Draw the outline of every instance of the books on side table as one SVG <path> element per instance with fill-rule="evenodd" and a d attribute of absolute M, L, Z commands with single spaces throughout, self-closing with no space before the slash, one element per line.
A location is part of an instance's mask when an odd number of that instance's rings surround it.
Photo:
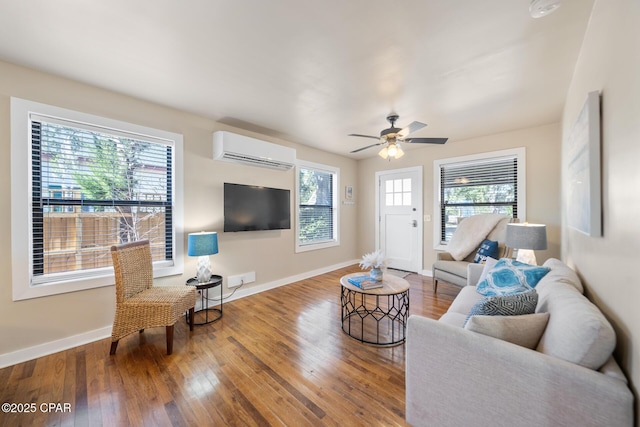
<path fill-rule="evenodd" d="M 361 276 L 351 277 L 347 279 L 351 284 L 361 289 L 366 290 L 384 287 L 382 281 L 375 281 L 368 275 Z"/>

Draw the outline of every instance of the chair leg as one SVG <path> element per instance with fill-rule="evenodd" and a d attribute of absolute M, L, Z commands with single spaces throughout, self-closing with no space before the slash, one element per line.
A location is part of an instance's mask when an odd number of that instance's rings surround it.
<path fill-rule="evenodd" d="M 111 343 L 110 354 L 111 355 L 115 355 L 117 346 L 119 341 L 114 341 Z"/>
<path fill-rule="evenodd" d="M 144 331 L 144 329 L 140 329 L 139 332 L 139 333 L 143 333 Z"/>
<path fill-rule="evenodd" d="M 173 339 L 174 325 L 170 325 L 172 326 L 166 326 L 166 339 L 167 351 L 167 355 L 171 355 L 172 354 L 173 346 Z"/>
<path fill-rule="evenodd" d="M 194 329 L 194 307 L 193 307 L 189 309 L 189 327 L 190 331 L 193 331 Z"/>
<path fill-rule="evenodd" d="M 436 279 L 434 279 L 433 282 L 433 290 L 434 294 L 437 293 L 438 280 Z"/>

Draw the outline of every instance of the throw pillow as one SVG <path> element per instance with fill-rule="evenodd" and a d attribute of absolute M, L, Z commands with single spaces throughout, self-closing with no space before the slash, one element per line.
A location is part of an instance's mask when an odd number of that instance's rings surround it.
<path fill-rule="evenodd" d="M 489 272 L 491 271 L 498 261 L 498 260 L 491 257 L 488 257 L 485 262 L 484 265 L 483 270 L 480 276 L 476 285 L 483 281 L 486 277 Z"/>
<path fill-rule="evenodd" d="M 465 329 L 478 333 L 500 339 L 529 349 L 533 349 L 537 346 L 540 339 L 545 330 L 549 317 L 549 313 L 538 313 L 513 316 L 488 316 L 476 315 L 472 316 L 466 324 Z"/>
<path fill-rule="evenodd" d="M 464 323 L 465 326 L 470 317 L 477 315 L 504 316 L 514 316 L 535 313 L 538 300 L 538 293 L 534 290 L 513 295 L 483 297 L 477 301 L 468 313 Z"/>
<path fill-rule="evenodd" d="M 498 261 L 491 271 L 489 271 L 485 279 L 478 283 L 476 289 L 479 294 L 486 296 L 490 296 L 511 295 L 532 290 L 537 284 L 551 269 L 545 267 L 535 266 L 516 261 L 511 259 L 503 258 Z"/>
<path fill-rule="evenodd" d="M 474 263 L 484 263 L 488 257 L 494 258 L 498 258 L 498 242 L 485 239 L 479 247 L 473 260 Z"/>

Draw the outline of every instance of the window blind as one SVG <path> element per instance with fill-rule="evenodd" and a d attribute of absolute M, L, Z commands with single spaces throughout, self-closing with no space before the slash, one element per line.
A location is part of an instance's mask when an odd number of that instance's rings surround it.
<path fill-rule="evenodd" d="M 333 173 L 310 169 L 300 168 L 299 176 L 300 188 L 298 216 L 299 224 L 299 238 L 300 244 L 313 244 L 334 240 L 334 201 L 333 186 L 334 175 Z"/>
<path fill-rule="evenodd" d="M 442 165 L 440 170 L 441 230 L 441 242 L 448 242 L 460 220 L 471 215 L 487 213 L 499 213 L 517 217 L 518 181 L 517 183 L 518 160 L 517 156 L 509 156 L 473 162 Z"/>
<path fill-rule="evenodd" d="M 59 119 L 48 120 L 38 117 L 31 120 L 32 175 L 32 226 L 33 250 L 32 271 L 34 284 L 68 279 L 70 275 L 81 277 L 95 275 L 97 270 L 111 267 L 110 246 L 147 238 L 151 243 L 152 257 L 155 262 L 171 262 L 173 251 L 172 190 L 173 146 L 163 141 L 106 129 Z"/>

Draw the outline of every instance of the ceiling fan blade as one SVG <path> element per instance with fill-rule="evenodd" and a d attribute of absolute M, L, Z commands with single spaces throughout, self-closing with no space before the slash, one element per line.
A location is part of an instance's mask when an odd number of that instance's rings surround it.
<path fill-rule="evenodd" d="M 353 136 L 360 137 L 371 138 L 379 140 L 380 138 L 379 136 L 375 136 L 359 134 L 348 134 L 348 136 Z"/>
<path fill-rule="evenodd" d="M 352 151 L 349 153 L 356 153 L 364 150 L 369 148 L 384 144 L 386 142 L 379 142 L 381 143 L 373 144 L 368 146 L 362 147 L 358 149 Z"/>
<path fill-rule="evenodd" d="M 398 136 L 402 138 L 407 136 L 410 134 L 427 126 L 426 124 L 416 121 L 414 121 L 404 128 L 398 132 Z"/>
<path fill-rule="evenodd" d="M 447 142 L 448 138 L 409 138 L 404 140 L 404 142 L 409 143 L 420 143 L 439 144 L 443 144 Z"/>

